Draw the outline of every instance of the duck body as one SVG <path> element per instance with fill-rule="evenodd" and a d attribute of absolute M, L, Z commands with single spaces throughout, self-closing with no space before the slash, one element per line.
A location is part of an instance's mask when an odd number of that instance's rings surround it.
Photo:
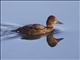
<path fill-rule="evenodd" d="M 47 34 L 53 30 L 53 28 L 47 28 L 46 26 L 39 24 L 30 24 L 25 26 L 24 26 L 17 29 L 16 28 L 16 32 L 21 33 L 19 34 L 24 34 L 28 36 L 34 36 L 43 35 Z"/>

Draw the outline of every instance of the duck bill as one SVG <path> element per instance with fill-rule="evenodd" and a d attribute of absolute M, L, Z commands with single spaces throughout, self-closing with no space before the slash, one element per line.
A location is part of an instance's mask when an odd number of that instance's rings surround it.
<path fill-rule="evenodd" d="M 58 20 L 56 24 L 63 24 L 63 23 L 59 21 Z"/>

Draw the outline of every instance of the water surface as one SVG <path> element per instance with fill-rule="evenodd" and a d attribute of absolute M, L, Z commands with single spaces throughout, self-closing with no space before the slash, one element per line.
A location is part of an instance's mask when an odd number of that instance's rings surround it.
<path fill-rule="evenodd" d="M 12 59 L 16 60 L 20 59 L 24 60 L 23 59 L 27 60 L 30 59 L 48 59 L 48 60 L 52 59 L 53 60 L 53 59 L 70 60 L 68 59 L 73 60 L 78 60 L 79 56 L 78 55 L 79 41 L 79 37 L 78 33 L 79 35 L 78 22 L 79 19 L 78 12 L 79 9 L 78 2 L 62 2 L 64 1 L 56 2 L 29 2 L 25 1 L 27 2 L 13 1 L 15 2 L 5 1 L 3 2 L 1 2 L 1 9 L 2 7 L 1 12 L 2 17 L 1 19 L 1 23 L 6 23 L 12 25 L 18 26 L 22 26 L 28 24 L 39 23 L 45 25 L 46 25 L 46 21 L 48 16 L 51 15 L 55 15 L 58 19 L 64 23 L 63 27 L 62 25 L 57 25 L 56 28 L 61 29 L 59 30 L 64 31 L 64 33 L 56 34 L 55 33 L 55 37 L 64 37 L 64 41 L 63 39 L 57 46 L 52 48 L 49 46 L 48 45 L 46 41 L 46 37 L 43 37 L 37 40 L 29 41 L 31 40 L 23 40 L 19 38 L 21 37 L 18 37 L 10 39 L 2 39 L 1 44 L 2 60 L 7 60 Z M 7 27 L 7 30 L 13 29 L 15 28 L 9 27 Z M 16 33 L 8 36 L 6 37 L 8 37 L 12 36 L 11 37 L 16 35 Z"/>

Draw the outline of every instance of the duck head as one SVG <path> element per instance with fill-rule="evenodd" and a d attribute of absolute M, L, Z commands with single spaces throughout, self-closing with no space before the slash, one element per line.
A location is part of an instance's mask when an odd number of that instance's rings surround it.
<path fill-rule="evenodd" d="M 54 25 L 57 24 L 64 24 L 62 22 L 58 21 L 59 20 L 55 17 L 56 16 L 50 15 L 47 19 L 46 25 L 48 26 L 46 27 L 53 28 Z"/>

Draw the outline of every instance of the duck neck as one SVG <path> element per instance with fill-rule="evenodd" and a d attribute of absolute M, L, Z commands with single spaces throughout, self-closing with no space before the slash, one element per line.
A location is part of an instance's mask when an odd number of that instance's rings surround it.
<path fill-rule="evenodd" d="M 47 24 L 47 28 L 50 29 L 54 28 L 53 27 L 53 25 L 51 24 Z"/>

